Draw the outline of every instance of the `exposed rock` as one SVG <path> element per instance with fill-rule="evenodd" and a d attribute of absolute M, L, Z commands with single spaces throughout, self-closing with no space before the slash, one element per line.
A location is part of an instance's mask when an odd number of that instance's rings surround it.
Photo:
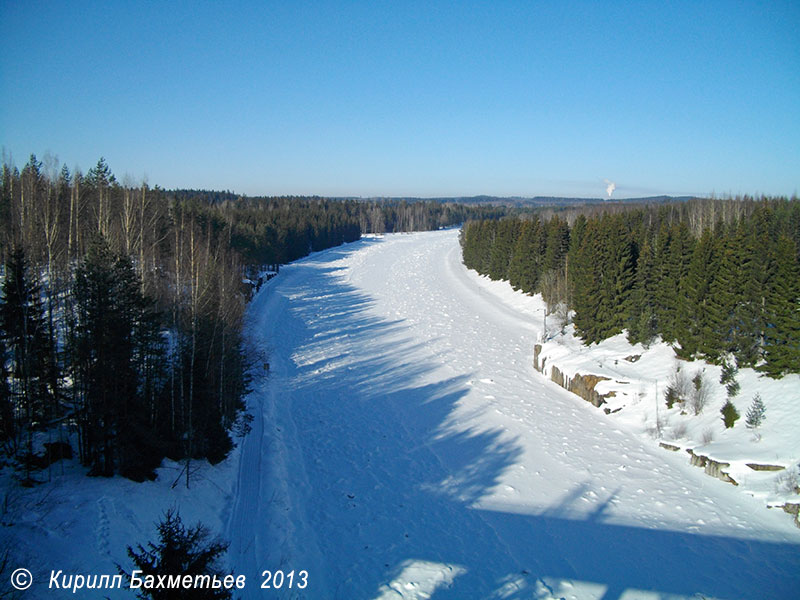
<path fill-rule="evenodd" d="M 692 465 L 704 468 L 705 473 L 722 481 L 738 485 L 738 484 L 728 473 L 723 470 L 730 467 L 730 463 L 719 462 L 702 455 L 697 454 L 691 449 L 686 449 L 690 456 L 690 462 Z"/>
<path fill-rule="evenodd" d="M 602 395 L 595 391 L 595 387 L 600 381 L 609 380 L 609 378 L 596 375 L 585 375 L 577 374 L 571 379 L 562 373 L 555 365 L 551 370 L 551 380 L 571 392 L 592 403 L 595 407 L 599 407 L 605 403 L 605 399 L 614 395 L 614 391 L 606 394 Z"/>
<path fill-rule="evenodd" d="M 753 463 L 747 463 L 746 465 L 753 470 L 758 471 L 780 471 L 785 469 L 785 467 L 780 465 L 761 464 Z"/>
<path fill-rule="evenodd" d="M 794 522 L 796 526 L 800 527 L 800 504 L 796 503 L 787 503 L 782 506 L 782 508 L 785 512 L 794 516 Z"/>
<path fill-rule="evenodd" d="M 563 375 L 557 367 L 553 366 L 551 370 L 550 376 L 552 381 L 556 383 L 563 388 L 567 389 L 566 377 Z"/>
<path fill-rule="evenodd" d="M 572 392 L 590 402 L 596 407 L 600 407 L 604 403 L 606 398 L 611 396 L 612 393 L 602 395 L 595 391 L 595 387 L 600 381 L 609 380 L 609 378 L 595 375 L 584 375 L 576 374 L 570 381 L 567 389 Z"/>
<path fill-rule="evenodd" d="M 634 363 L 638 361 L 641 357 L 641 355 L 631 355 L 626 357 L 623 359 L 629 362 Z"/>
<path fill-rule="evenodd" d="M 537 371 L 542 372 L 544 368 L 544 360 L 540 367 L 538 360 L 542 350 L 542 345 L 537 343 L 534 347 L 533 360 L 533 366 Z"/>
<path fill-rule="evenodd" d="M 665 442 L 661 442 L 660 441 L 659 446 L 665 449 L 672 451 L 679 451 L 680 447 Z"/>

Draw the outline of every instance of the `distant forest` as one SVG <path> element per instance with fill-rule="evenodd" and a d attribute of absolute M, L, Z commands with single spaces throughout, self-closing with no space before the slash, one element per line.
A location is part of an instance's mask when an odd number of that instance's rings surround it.
<path fill-rule="evenodd" d="M 593 207 L 522 218 L 472 221 L 465 225 L 461 237 L 464 265 L 496 280 L 508 280 L 514 288 L 532 294 L 541 291 L 550 312 L 557 313 L 563 324 L 572 309 L 576 333 L 589 345 L 626 330 L 630 343 L 650 343 L 658 335 L 673 345 L 679 357 L 701 357 L 718 364 L 734 359 L 739 366 L 755 367 L 773 377 L 800 370 L 800 202 L 795 198 L 739 198 L 726 200 L 694 200 L 666 205 Z"/>
<path fill-rule="evenodd" d="M 243 316 L 252 289 L 242 281 L 267 265 L 286 263 L 313 252 L 358 239 L 362 233 L 435 229 L 472 219 L 495 218 L 507 213 L 507 209 L 429 202 L 363 202 L 308 198 L 245 198 L 226 192 L 188 190 L 168 191 L 142 183 L 120 182 L 102 157 L 87 173 L 72 171 L 49 156 L 42 162 L 32 155 L 20 171 L 14 164 L 3 164 L 0 203 L 0 451 L 23 468 L 28 484 L 36 480 L 35 472 L 61 456 L 70 437 L 90 475 L 122 475 L 138 481 L 150 478 L 164 457 L 185 461 L 186 485 L 190 482 L 191 460 L 205 458 L 213 463 L 222 460 L 233 446 L 232 436 L 248 430 L 244 406 L 250 360 L 243 345 Z M 43 452 L 40 439 L 48 440 Z"/>

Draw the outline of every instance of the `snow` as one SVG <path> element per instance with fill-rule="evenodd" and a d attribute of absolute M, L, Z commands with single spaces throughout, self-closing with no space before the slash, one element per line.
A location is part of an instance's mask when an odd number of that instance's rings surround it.
<path fill-rule="evenodd" d="M 455 230 L 437 232 L 373 237 L 310 256 L 286 267 L 254 297 L 248 312 L 250 343 L 269 356 L 270 371 L 254 381 L 248 404 L 254 427 L 231 457 L 216 468 L 198 462 L 191 489 L 173 484 L 182 465 L 164 464 L 157 481 L 139 484 L 120 479 L 85 478 L 74 460 L 54 465 L 52 484 L 17 493 L 0 535 L 16 548 L 15 558 L 41 582 L 52 569 L 78 573 L 116 573 L 115 562 L 126 566 L 125 545 L 153 540 L 156 520 L 175 505 L 188 525 L 200 520 L 231 542 L 227 559 L 236 573 L 248 576 L 241 598 L 377 599 L 518 598 L 794 598 L 800 578 L 800 531 L 783 511 L 766 509 L 765 472 L 736 488 L 688 464 L 686 452 L 666 452 L 648 432 L 654 422 L 652 382 L 673 367 L 674 359 L 663 344 L 632 351 L 617 339 L 582 350 L 569 335 L 560 336 L 548 317 L 547 363 L 585 374 L 589 362 L 602 362 L 595 372 L 626 383 L 605 383 L 618 392 L 609 405 L 623 409 L 609 416 L 532 369 L 533 344 L 542 338 L 542 303 L 464 269 Z M 742 418 L 733 430 L 719 431 L 704 450 L 726 460 L 773 462 L 796 460 L 796 415 L 776 395 L 796 398 L 796 378 L 773 382 L 742 371 L 737 402 Z M 689 423 L 680 445 L 697 447 L 694 437 L 720 420 L 716 395 L 698 418 L 665 412 L 670 432 L 684 419 Z M 262 570 L 308 571 L 307 589 L 260 590 Z M 768 410 L 759 442 L 744 427 L 744 414 L 754 391 L 760 391 Z M 36 583 L 29 597 L 67 597 Z M 718 382 L 718 371 L 707 365 L 708 381 Z M 623 360 L 633 352 L 643 355 L 635 364 Z M 126 590 L 109 597 L 132 597 Z"/>
<path fill-rule="evenodd" d="M 629 430 L 712 459 L 731 464 L 727 471 L 744 492 L 760 498 L 766 504 L 778 506 L 788 502 L 800 503 L 798 495 L 783 485 L 789 472 L 796 472 L 800 457 L 800 375 L 794 374 L 775 380 L 762 375 L 753 369 L 741 369 L 736 377 L 742 389 L 732 401 L 741 416 L 732 429 L 725 429 L 720 412 L 727 398 L 725 387 L 719 383 L 722 368 L 700 360 L 686 361 L 677 359 L 672 348 L 659 340 L 647 348 L 629 344 L 623 333 L 587 347 L 574 334 L 574 327 L 569 325 L 562 334 L 553 318 L 549 317 L 548 330 L 539 358 L 544 364 L 544 374 L 549 377 L 554 366 L 571 379 L 577 374 L 605 377 L 594 387 L 599 394 L 610 394 L 603 408 L 615 413 L 615 420 Z M 676 405 L 668 411 L 663 398 L 675 368 L 680 368 L 689 383 L 700 372 L 709 391 L 705 409 L 697 416 L 688 406 L 684 409 Z M 494 297 L 497 302 L 529 315 L 539 315 L 539 324 L 544 304 L 540 296 L 533 297 L 514 291 L 508 283 L 492 281 L 471 271 L 467 274 L 477 286 Z M 756 393 L 760 394 L 767 407 L 766 419 L 756 432 L 745 426 L 746 413 Z M 748 464 L 781 466 L 786 470 L 775 472 L 754 471 Z M 795 478 L 796 485 L 800 485 L 800 478 Z"/>
<path fill-rule="evenodd" d="M 193 462 L 190 489 L 185 488 L 183 465 L 166 460 L 159 470 L 157 481 L 138 483 L 122 478 L 89 478 L 75 459 L 52 464 L 52 482 L 28 489 L 9 484 L 10 469 L 3 470 L 0 482 L 4 503 L 0 533 L 0 551 L 11 548 L 13 563 L 3 577 L 21 566 L 31 571 L 34 582 L 26 597 L 76 598 L 71 590 L 47 589 L 52 570 L 64 574 L 117 575 L 117 563 L 130 571 L 131 565 L 126 553 L 126 546 L 146 543 L 156 539 L 156 524 L 168 509 L 177 507 L 185 526 L 194 526 L 199 520 L 213 532 L 220 532 L 229 512 L 228 505 L 237 454 L 214 468 L 206 462 Z M 103 590 L 102 597 L 133 598 L 129 590 Z"/>
<path fill-rule="evenodd" d="M 630 410 L 609 416 L 549 381 L 531 367 L 533 343 L 541 337 L 541 312 L 532 298 L 492 288 L 502 284 L 485 281 L 461 266 L 456 230 L 368 239 L 310 257 L 283 269 L 277 285 L 265 289 L 252 304 L 253 338 L 271 347 L 271 374 L 253 396 L 253 410 L 265 415 L 261 430 L 245 440 L 238 500 L 228 532 L 234 544 L 233 562 L 242 573 L 276 565 L 310 572 L 310 588 L 286 593 L 289 598 L 593 598 L 720 597 L 794 597 L 800 573 L 800 532 L 783 512 L 765 509 L 764 502 L 689 465 L 686 455 L 661 450 Z M 666 350 L 657 348 L 644 360 L 643 381 L 650 377 L 650 363 L 666 362 Z M 750 391 L 742 375 L 742 398 Z M 772 434 L 764 426 L 762 445 Z M 243 597 L 258 597 L 248 586 Z"/>

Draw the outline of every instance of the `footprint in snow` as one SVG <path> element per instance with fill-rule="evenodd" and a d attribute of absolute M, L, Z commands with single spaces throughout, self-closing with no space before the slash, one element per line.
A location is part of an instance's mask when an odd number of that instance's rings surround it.
<path fill-rule="evenodd" d="M 109 541 L 110 529 L 110 520 L 108 515 L 109 507 L 113 508 L 112 503 L 105 495 L 97 500 L 98 512 L 98 524 L 96 530 L 97 549 L 104 555 L 110 556 L 110 545 Z"/>

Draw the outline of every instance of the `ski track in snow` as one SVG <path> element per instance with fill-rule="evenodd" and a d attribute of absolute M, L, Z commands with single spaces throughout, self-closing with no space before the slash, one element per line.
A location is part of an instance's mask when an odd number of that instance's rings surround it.
<path fill-rule="evenodd" d="M 270 376 L 257 383 L 248 403 L 255 416 L 252 432 L 244 441 L 228 530 L 230 563 L 249 577 L 242 598 L 265 598 L 255 581 L 264 569 L 309 572 L 308 588 L 272 590 L 268 597 L 365 599 L 466 598 L 661 598 L 665 597 L 794 598 L 800 582 L 800 534 L 786 516 L 689 466 L 684 458 L 662 450 L 535 372 L 531 366 L 532 348 L 540 330 L 531 318 L 500 304 L 472 283 L 461 262 L 456 230 L 370 238 L 318 254 L 288 266 L 254 299 L 249 312 L 253 342 L 269 351 Z"/>

